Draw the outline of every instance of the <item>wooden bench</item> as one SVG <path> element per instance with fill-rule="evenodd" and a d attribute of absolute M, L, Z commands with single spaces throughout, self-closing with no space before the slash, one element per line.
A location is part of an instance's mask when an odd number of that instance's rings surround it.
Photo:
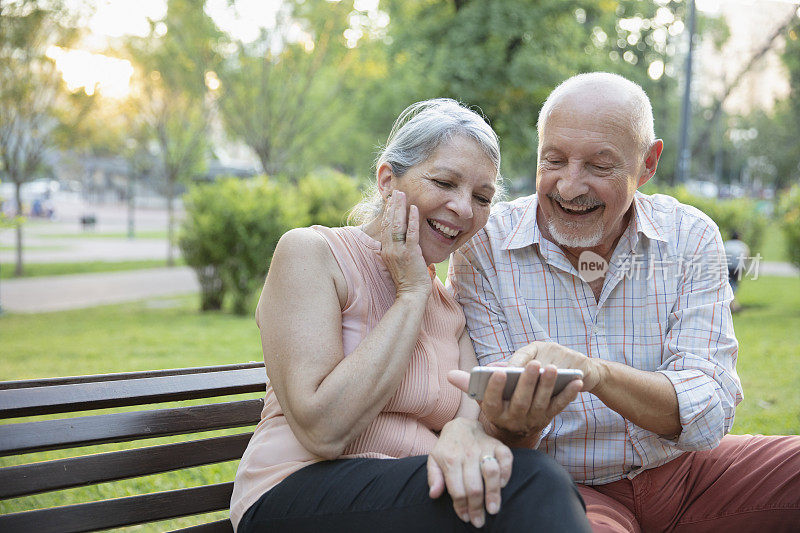
<path fill-rule="evenodd" d="M 0 457 L 107 443 L 135 441 L 148 438 L 251 426 L 259 421 L 264 399 L 245 399 L 159 409 L 149 404 L 261 392 L 265 390 L 265 370 L 262 362 L 233 365 L 19 381 L 0 382 L 0 448 Z M 142 476 L 238 459 L 242 456 L 252 432 L 198 439 L 19 465 L 0 468 L 0 500 Z M 29 533 L 93 531 L 175 518 L 228 509 L 233 482 L 228 482 L 0 515 L 0 531 Z M 120 407 L 148 405 L 142 410 L 9 423 L 6 419 Z M 225 519 L 180 530 L 195 532 L 232 532 L 230 521 Z"/>

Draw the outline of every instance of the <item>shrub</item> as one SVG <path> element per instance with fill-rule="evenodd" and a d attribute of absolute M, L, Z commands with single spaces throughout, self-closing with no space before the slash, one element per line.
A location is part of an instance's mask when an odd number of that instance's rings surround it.
<path fill-rule="evenodd" d="M 230 295 L 234 313 L 248 314 L 252 295 L 262 284 L 279 238 L 291 228 L 316 224 L 338 226 L 343 224 L 347 210 L 360 200 L 361 196 L 357 180 L 333 170 L 321 170 L 305 177 L 297 183 L 272 181 L 264 177 L 242 180 L 235 178 L 226 178 L 211 184 L 199 184 L 192 187 L 184 197 L 186 216 L 181 228 L 179 243 L 186 263 L 195 270 L 201 287 L 201 310 L 221 309 L 225 295 Z"/>
<path fill-rule="evenodd" d="M 787 252 L 790 260 L 794 265 L 800 268 L 800 185 L 794 185 L 780 201 L 779 212 L 781 219 L 781 224 L 786 241 Z"/>
<path fill-rule="evenodd" d="M 305 223 L 297 224 L 303 226 L 315 224 L 331 227 L 344 225 L 347 211 L 360 201 L 361 195 L 358 180 L 332 169 L 321 169 L 302 178 L 297 185 L 299 198 L 301 199 L 306 218 Z"/>
<path fill-rule="evenodd" d="M 211 184 L 194 185 L 184 197 L 186 217 L 181 229 L 179 244 L 187 264 L 196 270 L 201 287 L 203 310 L 221 308 L 224 294 L 231 294 L 234 314 L 245 314 L 249 312 L 250 297 L 262 283 L 276 245 L 281 235 L 291 227 L 291 219 L 296 217 L 295 191 L 271 182 L 265 177 L 246 180 L 226 178 Z"/>
<path fill-rule="evenodd" d="M 720 232 L 724 240 L 730 239 L 733 233 L 737 232 L 750 249 L 752 256 L 760 251 L 768 219 L 758 210 L 756 203 L 752 200 L 743 198 L 721 200 L 714 198 L 708 198 L 692 195 L 683 187 L 668 188 L 664 187 L 649 187 L 642 191 L 648 194 L 659 193 L 672 196 L 682 203 L 693 206 L 702 211 L 712 219 L 719 226 Z"/>

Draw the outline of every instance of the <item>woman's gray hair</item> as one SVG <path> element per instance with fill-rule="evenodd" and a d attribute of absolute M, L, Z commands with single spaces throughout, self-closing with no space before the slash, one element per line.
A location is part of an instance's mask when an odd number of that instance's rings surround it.
<path fill-rule="evenodd" d="M 401 178 L 412 167 L 425 161 L 442 144 L 459 135 L 472 139 L 478 144 L 497 169 L 496 198 L 500 196 L 500 149 L 497 135 L 481 115 L 452 99 L 446 98 L 437 98 L 412 104 L 401 113 L 393 125 L 387 141 L 375 163 L 376 172 L 385 162 L 390 165 L 395 176 Z M 367 192 L 363 200 L 352 209 L 348 217 L 348 221 L 364 224 L 374 219 L 382 212 L 384 200 L 375 184 Z"/>

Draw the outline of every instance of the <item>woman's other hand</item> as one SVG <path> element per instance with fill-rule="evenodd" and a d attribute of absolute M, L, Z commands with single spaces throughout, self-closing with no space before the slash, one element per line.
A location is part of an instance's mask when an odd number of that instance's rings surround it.
<path fill-rule="evenodd" d="M 499 511 L 501 503 L 501 490 L 508 482 L 511 475 L 513 456 L 509 448 L 495 438 L 488 436 L 479 421 L 462 418 L 457 418 L 445 425 L 435 446 L 428 459 L 428 480 L 431 498 L 437 498 L 442 495 L 446 487 L 452 499 L 455 512 L 465 522 L 471 522 L 474 527 L 482 527 L 485 522 L 484 509 L 493 515 Z"/>
<path fill-rule="evenodd" d="M 396 293 L 398 297 L 404 294 L 420 294 L 429 295 L 432 289 L 432 285 L 430 275 L 419 245 L 419 215 L 417 207 L 413 205 L 407 210 L 405 192 L 395 190 L 388 200 L 382 216 L 380 237 L 381 247 L 381 256 L 391 275 L 396 287 Z"/>

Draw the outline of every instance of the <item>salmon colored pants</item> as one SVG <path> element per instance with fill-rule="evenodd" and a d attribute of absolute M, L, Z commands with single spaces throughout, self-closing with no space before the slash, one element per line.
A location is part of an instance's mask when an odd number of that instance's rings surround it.
<path fill-rule="evenodd" d="M 577 485 L 586 505 L 587 516 L 594 532 L 723 532 L 748 533 L 800 532 L 800 436 L 727 435 L 714 450 L 685 453 L 667 464 L 647 470 L 633 478 L 595 486 Z"/>

